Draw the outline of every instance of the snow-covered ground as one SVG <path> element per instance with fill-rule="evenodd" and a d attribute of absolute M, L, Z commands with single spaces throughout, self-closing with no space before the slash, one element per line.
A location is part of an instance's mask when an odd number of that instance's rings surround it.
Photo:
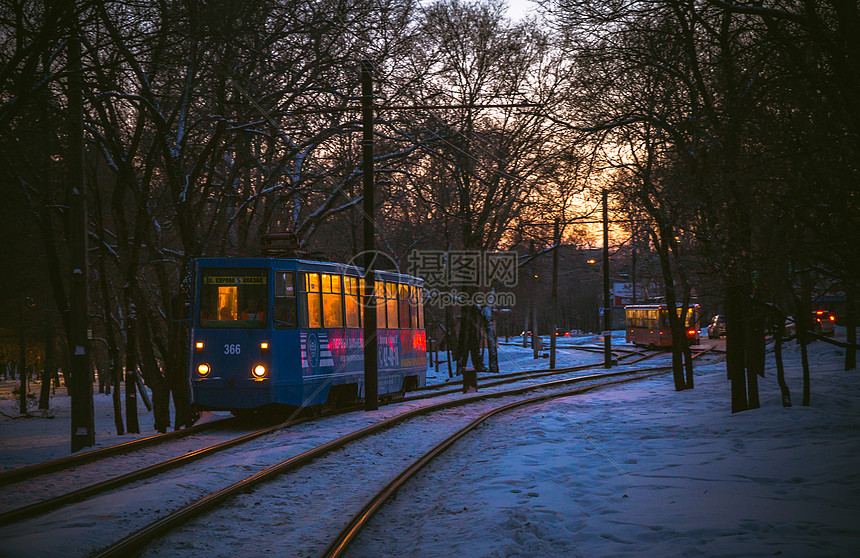
<path fill-rule="evenodd" d="M 440 460 L 433 463 L 387 504 L 350 549 L 351 556 L 742 556 L 860 556 L 860 373 L 843 371 L 844 350 L 822 343 L 811 344 L 812 406 L 802 408 L 799 349 L 793 344 L 785 346 L 788 379 L 795 407 L 782 408 L 771 358 L 766 377 L 759 380 L 762 408 L 732 415 L 724 364 L 698 366 L 695 390 L 675 393 L 668 375 L 532 406 L 496 418 L 459 442 Z M 53 419 L 0 417 L 0 470 L 68 454 L 68 399 L 60 388 L 52 398 Z M 284 524 L 310 531 L 311 538 L 320 536 L 280 498 L 270 504 L 264 498 L 255 508 L 273 542 L 266 549 L 282 555 L 305 555 L 309 553 L 276 546 Z M 97 437 L 99 446 L 132 439 L 113 435 L 110 396 L 96 395 Z M 547 359 L 532 360 L 530 349 L 505 345 L 499 360 L 503 371 L 547 367 Z M 241 542 L 242 532 L 224 533 L 224 523 L 204 520 L 195 522 L 192 531 L 210 541 L 229 540 Z M 602 362 L 602 355 L 562 348 L 557 366 Z M 233 556 L 238 546 L 209 544 L 207 556 Z M 322 493 L 352 471 L 318 478 Z M 5 415 L 17 414 L 6 384 L 0 409 Z M 431 368 L 429 382 L 446 380 L 448 371 L 443 363 L 437 378 Z M 172 548 L 180 556 L 187 552 L 175 544 L 152 549 L 163 554 Z M 141 427 L 151 428 L 151 420 L 141 407 Z M 264 550 L 246 541 L 247 556 Z"/>

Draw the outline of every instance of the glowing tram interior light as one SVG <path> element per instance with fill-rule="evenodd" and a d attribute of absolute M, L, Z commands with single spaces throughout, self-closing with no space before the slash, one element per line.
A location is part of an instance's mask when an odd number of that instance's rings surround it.
<path fill-rule="evenodd" d="M 199 375 L 204 376 L 208 375 L 211 370 L 209 365 L 205 363 L 201 363 L 200 365 L 199 363 L 197 370 Z"/>
<path fill-rule="evenodd" d="M 255 378 L 262 379 L 266 374 L 266 369 L 264 365 L 258 364 L 253 368 L 252 373 L 255 377 Z"/>

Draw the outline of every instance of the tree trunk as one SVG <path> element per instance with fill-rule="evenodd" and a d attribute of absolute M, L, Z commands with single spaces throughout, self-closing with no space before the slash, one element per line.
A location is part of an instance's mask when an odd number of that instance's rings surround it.
<path fill-rule="evenodd" d="M 103 216 L 100 193 L 96 190 L 94 198 L 95 219 L 98 223 L 100 256 L 97 263 L 99 282 L 99 288 L 103 304 L 102 320 L 105 328 L 107 350 L 109 361 L 109 369 L 115 428 L 117 435 L 123 435 L 125 431 L 122 416 L 120 354 L 112 311 L 111 300 L 115 298 L 110 291 L 105 266 L 105 260 L 108 255 L 105 243 L 105 232 L 103 224 Z M 95 181 L 94 188 L 99 183 Z"/>
<path fill-rule="evenodd" d="M 851 370 L 856 368 L 856 349 L 857 345 L 856 326 L 856 302 L 854 289 L 851 285 L 846 288 L 846 314 L 845 318 L 846 328 L 846 341 L 848 345 L 846 349 L 845 362 L 845 370 Z"/>
<path fill-rule="evenodd" d="M 491 306 L 487 306 L 483 308 L 484 321 L 486 325 L 486 334 L 488 341 L 488 355 L 489 373 L 499 374 L 498 353 L 498 339 L 497 339 L 495 323 L 493 316 L 493 310 Z"/>
<path fill-rule="evenodd" d="M 726 291 L 725 307 L 726 313 L 726 340 L 727 354 L 726 365 L 728 377 L 731 383 L 731 413 L 744 411 L 748 409 L 745 372 L 745 341 L 746 337 L 743 317 L 747 298 L 743 290 L 734 285 L 729 285 Z"/>
<path fill-rule="evenodd" d="M 674 235 L 672 228 L 667 225 L 660 225 L 659 230 L 659 237 L 655 239 L 665 287 L 666 303 L 670 329 L 672 336 L 672 364 L 674 385 L 677 392 L 686 389 L 682 357 L 683 346 L 686 342 L 685 332 L 683 327 L 684 319 L 678 317 L 677 299 L 674 281 L 674 274 L 672 274 L 669 246 L 669 241 Z M 686 313 L 686 308 L 681 309 Z"/>
<path fill-rule="evenodd" d="M 461 344 L 459 350 L 460 353 L 458 363 L 459 368 L 462 372 L 463 382 L 463 392 L 468 393 L 477 392 L 478 388 L 477 381 L 477 372 L 481 367 L 477 347 L 477 322 L 476 318 L 479 319 L 476 313 L 477 307 L 470 305 L 462 307 L 460 329 L 460 336 Z M 471 354 L 473 366 L 472 369 L 467 369 L 467 364 Z"/>
<path fill-rule="evenodd" d="M 685 383 L 686 389 L 694 389 L 693 362 L 691 351 L 689 344 L 685 343 L 683 349 L 685 373 Z"/>
<path fill-rule="evenodd" d="M 453 319 L 451 305 L 445 305 L 445 323 L 443 340 L 446 353 L 446 364 L 449 379 L 453 378 L 452 364 L 451 335 L 450 333 L 453 329 Z"/>
<path fill-rule="evenodd" d="M 56 365 L 55 348 L 53 336 L 53 329 L 50 324 L 50 320 L 46 319 L 44 332 L 45 354 L 41 388 L 40 392 L 39 409 L 49 409 L 50 403 L 51 383 L 56 372 Z"/>
<path fill-rule="evenodd" d="M 765 358 L 764 315 L 761 307 L 756 303 L 747 307 L 747 314 L 745 332 L 745 360 L 748 394 L 748 408 L 752 409 L 760 407 L 757 376 L 764 376 Z"/>
<path fill-rule="evenodd" d="M 779 316 L 774 322 L 775 329 L 774 334 L 774 354 L 777 370 L 777 378 L 781 393 L 781 398 L 783 407 L 791 407 L 791 397 L 790 390 L 785 379 L 785 371 L 782 356 L 782 346 L 785 330 L 785 316 Z"/>
<path fill-rule="evenodd" d="M 188 385 L 187 361 L 188 353 L 188 327 L 185 295 L 177 294 L 172 298 L 170 320 L 168 324 L 168 351 L 167 362 L 165 371 L 169 388 L 173 395 L 175 412 L 174 429 L 193 426 L 194 420 L 192 415 Z"/>
<path fill-rule="evenodd" d="M 168 385 L 163 376 L 157 362 L 153 348 L 154 344 L 150 322 L 146 316 L 139 321 L 140 327 L 140 345 L 142 360 L 142 376 L 147 386 L 151 389 L 155 430 L 161 433 L 165 433 L 170 425 L 169 401 L 170 395 Z"/>
<path fill-rule="evenodd" d="M 26 346 L 24 324 L 23 310 L 25 303 L 24 295 L 19 295 L 21 298 L 19 302 L 19 382 L 19 412 L 22 416 L 27 414 L 27 403 L 28 387 L 26 365 Z"/>
<path fill-rule="evenodd" d="M 136 382 L 135 377 L 138 365 L 137 354 L 137 313 L 134 300 L 131 293 L 132 287 L 128 285 L 124 288 L 127 308 L 126 313 L 126 355 L 125 388 L 126 422 L 129 433 L 139 433 L 140 429 L 138 419 L 137 406 Z"/>
<path fill-rule="evenodd" d="M 122 373 L 119 365 L 120 361 L 119 349 L 115 347 L 109 348 L 110 354 L 111 379 L 113 383 L 112 397 L 115 428 L 117 435 L 122 435 L 125 433 L 122 415 L 121 387 Z"/>
<path fill-rule="evenodd" d="M 803 271 L 801 274 L 801 293 L 799 299 L 795 298 L 797 339 L 801 347 L 801 358 L 803 374 L 803 383 L 802 406 L 809 406 L 811 398 L 811 387 L 810 372 L 807 346 L 810 341 L 809 333 L 812 329 L 811 291 L 812 289 L 810 271 Z"/>

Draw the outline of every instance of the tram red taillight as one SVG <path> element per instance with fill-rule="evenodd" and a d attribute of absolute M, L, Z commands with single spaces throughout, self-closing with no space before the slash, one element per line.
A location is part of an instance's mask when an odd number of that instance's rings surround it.
<path fill-rule="evenodd" d="M 696 336 L 696 330 L 694 329 L 688 329 L 687 332 L 687 336 L 692 338 Z"/>

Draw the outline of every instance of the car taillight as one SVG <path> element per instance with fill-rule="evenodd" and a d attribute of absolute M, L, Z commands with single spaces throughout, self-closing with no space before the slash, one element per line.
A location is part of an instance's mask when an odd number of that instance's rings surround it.
<path fill-rule="evenodd" d="M 695 337 L 696 333 L 696 330 L 694 329 L 689 329 L 687 332 L 688 337 Z"/>
<path fill-rule="evenodd" d="M 829 317 L 830 321 L 836 322 L 835 321 L 835 316 L 832 315 Z"/>

